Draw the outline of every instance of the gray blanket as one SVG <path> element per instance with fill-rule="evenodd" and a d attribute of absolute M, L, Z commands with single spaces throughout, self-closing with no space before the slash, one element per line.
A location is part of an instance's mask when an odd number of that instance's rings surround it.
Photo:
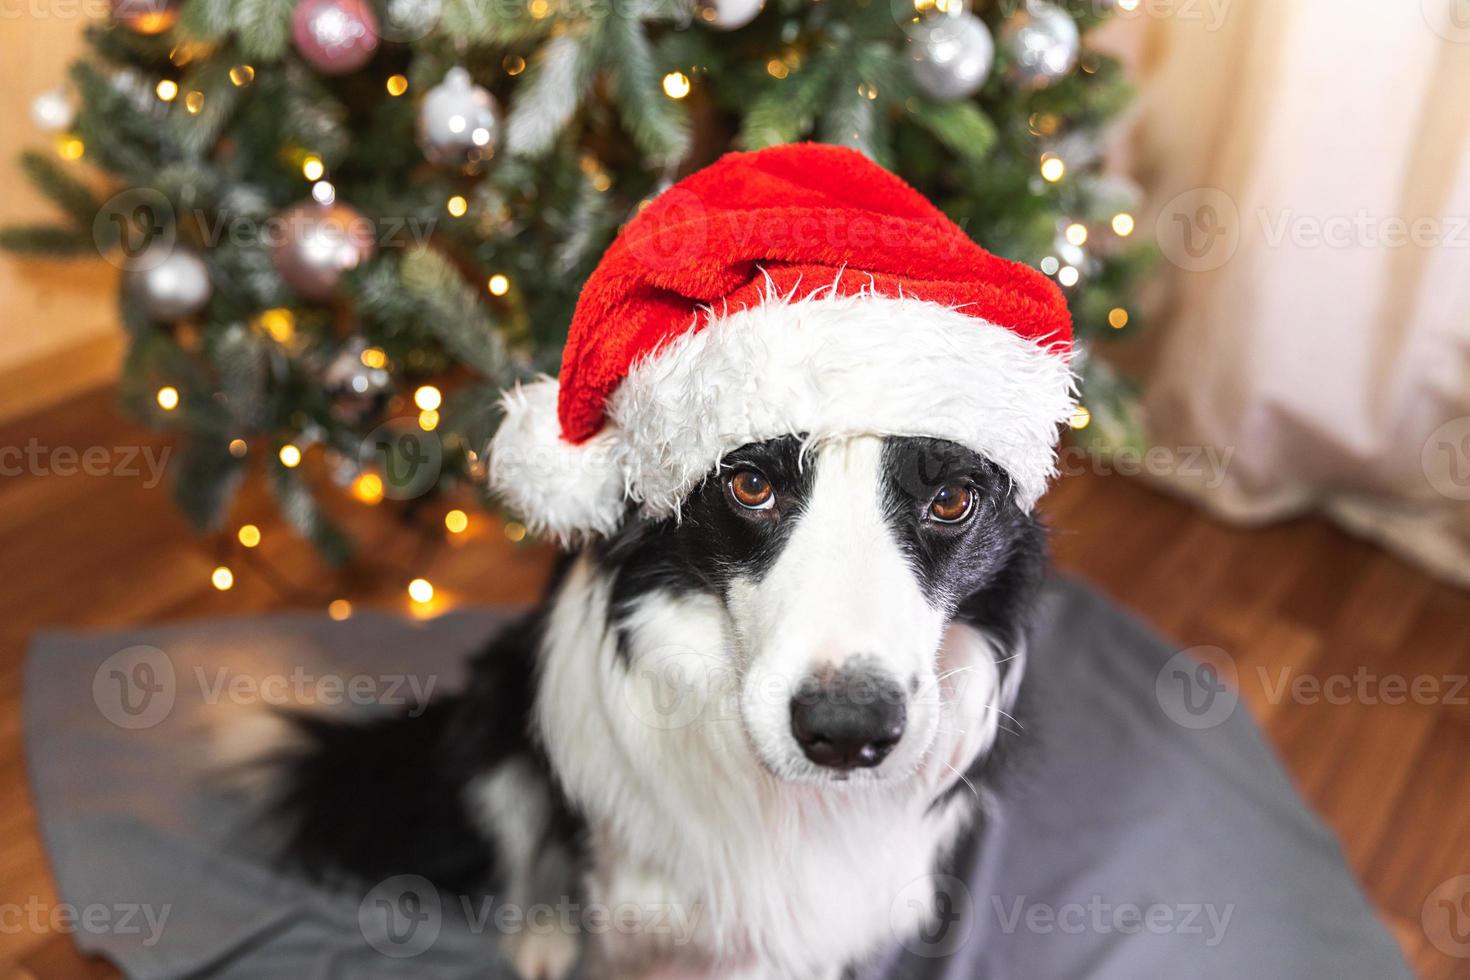
<path fill-rule="evenodd" d="M 1094 591 L 1060 580 L 1048 588 L 1029 665 L 1033 713 L 1025 737 L 1034 744 L 991 807 L 987 833 L 968 844 L 941 883 L 941 923 L 873 965 L 864 978 L 1038 980 L 1190 977 L 1382 980 L 1410 976 L 1393 942 L 1371 914 L 1330 833 L 1303 805 L 1248 715 L 1225 693 L 1214 700 L 1164 644 Z M 391 883 L 370 895 L 327 892 L 272 869 L 244 823 L 245 798 L 205 779 L 206 732 L 232 711 L 281 700 L 313 700 L 345 710 L 379 710 L 382 702 L 412 705 L 460 681 L 462 661 L 504 620 L 504 613 L 458 613 L 424 625 L 368 614 L 338 623 L 311 614 L 223 620 L 110 633 L 52 633 L 36 638 L 27 666 L 24 705 L 28 762 L 46 843 L 76 941 L 139 978 L 508 978 L 495 961 L 497 938 L 474 899 L 427 894 L 413 881 Z"/>

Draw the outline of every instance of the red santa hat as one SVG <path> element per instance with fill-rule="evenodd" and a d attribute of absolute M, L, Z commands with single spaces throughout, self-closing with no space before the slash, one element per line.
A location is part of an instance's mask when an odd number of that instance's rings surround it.
<path fill-rule="evenodd" d="M 796 433 L 812 442 L 861 434 L 930 437 L 954 441 L 990 459 L 1009 473 L 1019 505 L 1030 511 L 1053 472 L 1058 426 L 1073 410 L 1070 315 L 1060 291 L 1040 272 L 989 254 L 913 189 L 854 150 L 803 143 L 726 156 L 661 193 L 615 240 L 581 292 L 570 330 L 559 381 L 546 378 L 508 392 L 503 402 L 505 418 L 491 446 L 491 484 L 532 528 L 568 540 L 613 531 L 633 504 L 652 517 L 670 516 L 726 453 L 748 443 Z"/>

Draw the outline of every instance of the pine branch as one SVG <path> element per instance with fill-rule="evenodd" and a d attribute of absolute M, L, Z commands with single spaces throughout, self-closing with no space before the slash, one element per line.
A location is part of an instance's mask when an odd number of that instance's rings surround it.
<path fill-rule="evenodd" d="M 555 268 L 560 275 L 580 280 L 590 273 L 592 265 L 612 235 L 614 223 L 607 194 L 597 190 L 592 180 L 583 174 L 572 205 L 566 234 L 555 248 Z"/>
<path fill-rule="evenodd" d="M 619 116 L 635 144 L 653 166 L 662 167 L 676 163 L 687 154 L 692 138 L 692 130 L 688 116 L 681 104 L 664 96 L 661 89 L 662 74 L 655 63 L 653 50 L 642 25 L 632 17 L 614 15 L 615 24 L 610 25 L 611 69 L 617 95 Z"/>
<path fill-rule="evenodd" d="M 230 455 L 225 440 L 206 436 L 187 440 L 174 464 L 173 496 L 176 503 L 196 530 L 202 534 L 217 530 L 222 526 L 245 475 L 244 462 Z"/>
<path fill-rule="evenodd" d="M 840 87 L 836 97 L 823 115 L 819 129 L 819 139 L 823 142 L 850 147 L 875 160 L 879 158 L 880 151 L 875 139 L 877 124 L 877 102 L 864 95 L 859 83 Z"/>
<path fill-rule="evenodd" d="M 943 103 L 922 102 L 912 112 L 913 119 L 945 147 L 967 163 L 974 164 L 983 163 L 990 154 L 995 145 L 997 134 L 994 124 L 974 103 L 962 101 Z"/>
<path fill-rule="evenodd" d="M 241 50 L 248 57 L 264 61 L 278 61 L 286 51 L 295 0 L 233 0 L 234 23 L 238 31 Z"/>
<path fill-rule="evenodd" d="M 145 184 L 159 166 L 174 155 L 166 141 L 157 116 L 144 113 L 130 99 L 128 94 L 113 84 L 90 63 L 78 61 L 72 65 L 70 74 L 82 108 L 77 121 L 77 131 L 87 145 L 89 156 L 97 166 Z"/>
<path fill-rule="evenodd" d="M 87 257 L 96 258 L 97 248 L 90 233 L 52 226 L 17 226 L 0 229 L 0 250 L 37 257 L 58 259 Z"/>
<path fill-rule="evenodd" d="M 208 41 L 218 41 L 228 34 L 232 25 L 232 0 L 187 0 L 181 12 L 180 25 L 184 32 L 198 39 Z"/>
<path fill-rule="evenodd" d="M 507 360 L 503 337 L 480 299 L 480 294 L 465 283 L 456 269 L 440 255 L 427 247 L 418 247 L 407 252 L 400 263 L 399 274 L 404 290 L 420 305 L 420 322 L 456 357 L 489 379 L 501 377 L 506 368 Z"/>
<path fill-rule="evenodd" d="M 522 3 L 514 12 L 507 10 L 509 4 L 482 0 L 445 0 L 440 20 L 441 30 L 456 41 L 499 46 L 522 44 L 545 36 L 550 33 L 556 22 L 553 18 L 533 18 Z"/>
<path fill-rule="evenodd" d="M 212 59 L 201 68 L 186 75 L 181 81 L 184 101 L 194 97 L 195 92 L 203 98 L 198 113 L 188 111 L 176 113 L 169 119 L 176 143 L 188 156 L 198 158 L 209 152 L 217 142 L 220 134 L 233 113 L 242 91 L 230 81 L 228 64 Z"/>
<path fill-rule="evenodd" d="M 350 540 L 322 512 L 314 495 L 296 470 L 274 462 L 271 467 L 272 476 L 271 488 L 284 519 L 296 532 L 313 544 L 326 561 L 333 565 L 340 565 L 351 559 L 352 551 Z"/>
<path fill-rule="evenodd" d="M 267 351 L 264 343 L 243 324 L 232 324 L 208 345 L 206 349 L 214 365 L 225 406 L 233 421 L 242 429 L 253 429 L 262 424 L 265 418 L 267 383 Z"/>
<path fill-rule="evenodd" d="M 744 120 L 738 142 L 746 149 L 755 149 L 797 141 L 810 132 L 829 92 L 840 58 L 836 52 L 814 57 L 807 65 L 784 81 L 770 86 L 754 103 Z"/>
<path fill-rule="evenodd" d="M 69 216 L 78 228 L 90 229 L 101 208 L 101 201 L 84 183 L 69 174 L 56 162 L 42 153 L 28 150 L 22 154 L 21 165 L 31 183 Z"/>
<path fill-rule="evenodd" d="M 523 84 L 516 90 L 514 108 L 507 123 L 506 146 L 510 154 L 535 157 L 545 153 L 576 112 L 593 75 L 592 37 L 569 32 L 553 38 L 541 48 Z"/>

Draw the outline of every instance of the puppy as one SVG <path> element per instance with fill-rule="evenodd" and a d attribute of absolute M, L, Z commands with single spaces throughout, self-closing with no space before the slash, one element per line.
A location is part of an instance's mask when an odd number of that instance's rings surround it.
<path fill-rule="evenodd" d="M 567 549 L 542 604 L 476 660 L 467 688 L 423 714 L 353 726 L 319 718 L 298 721 L 298 749 L 283 759 L 275 808 L 297 867 L 366 882 L 414 872 L 458 893 L 488 890 L 512 909 L 576 906 L 578 926 L 508 932 L 504 950 L 524 978 L 552 980 L 580 961 L 592 980 L 667 977 L 731 980 L 832 980 L 923 925 L 936 870 L 978 809 L 984 768 L 1015 704 L 1025 661 L 1025 615 L 1044 570 L 1044 535 L 1031 513 L 1053 469 L 1058 425 L 1072 410 L 1068 311 L 1061 295 L 1040 273 L 992 257 L 907 186 L 851 150 L 801 145 L 730 156 L 679 183 L 628 224 L 581 293 L 560 375 L 510 391 L 490 454 L 491 483 L 512 510 Z"/>

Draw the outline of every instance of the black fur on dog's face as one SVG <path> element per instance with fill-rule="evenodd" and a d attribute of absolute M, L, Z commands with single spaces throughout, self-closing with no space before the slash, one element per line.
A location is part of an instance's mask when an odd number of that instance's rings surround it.
<path fill-rule="evenodd" d="M 738 677 L 741 720 L 766 769 L 785 779 L 811 782 L 868 772 L 875 779 L 900 778 L 918 766 L 939 727 L 945 640 L 953 624 L 962 623 L 983 633 L 1001 660 L 1015 643 L 1044 566 L 1044 536 L 1036 521 L 1015 505 L 1007 475 L 991 462 L 956 444 L 933 439 L 856 437 L 803 448 L 801 437 L 789 436 L 743 447 L 729 454 L 685 501 L 678 518 L 649 523 L 633 518 L 600 548 L 598 562 L 613 574 L 613 621 L 624 638 L 628 624 L 645 613 L 649 597 L 708 596 L 717 602 L 727 620 L 730 641 L 721 670 Z M 864 690 L 877 701 L 898 702 L 881 710 L 865 708 L 862 723 L 892 729 L 873 751 L 836 752 L 803 724 L 802 691 L 832 700 L 834 691 Z M 974 681 L 997 688 L 980 700 L 994 705 L 1003 671 L 966 666 Z M 839 706 L 836 711 L 835 725 L 851 727 L 854 711 Z M 637 643 L 620 644 L 625 662 L 636 655 Z"/>

